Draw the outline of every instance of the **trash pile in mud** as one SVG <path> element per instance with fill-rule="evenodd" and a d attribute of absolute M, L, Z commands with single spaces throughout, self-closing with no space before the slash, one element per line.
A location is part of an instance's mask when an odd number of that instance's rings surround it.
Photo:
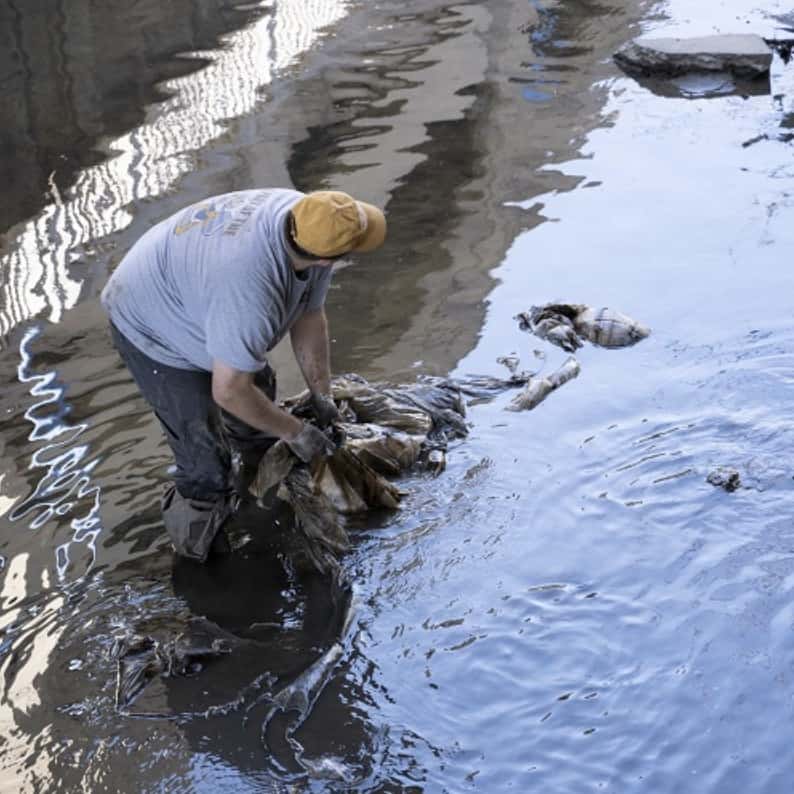
<path fill-rule="evenodd" d="M 250 490 L 255 497 L 262 498 L 273 489 L 293 509 L 305 556 L 322 573 L 339 576 L 338 555 L 348 548 L 348 537 L 341 518 L 382 508 L 395 509 L 405 493 L 387 478 L 395 477 L 415 468 L 422 468 L 437 476 L 444 470 L 448 441 L 467 436 L 465 398 L 487 399 L 506 389 L 523 386 L 531 379 L 531 375 L 514 373 L 507 379 L 479 377 L 462 380 L 426 378 L 415 384 L 399 386 L 369 382 L 356 375 L 335 378 L 332 383 L 332 396 L 342 419 L 331 428 L 337 445 L 333 455 L 307 466 L 300 463 L 284 442 L 277 442 L 264 456 Z M 311 418 L 311 395 L 306 392 L 284 403 L 297 416 Z"/>
<path fill-rule="evenodd" d="M 305 556 L 320 572 L 339 576 L 338 555 L 348 548 L 348 539 L 341 518 L 381 508 L 397 509 L 404 494 L 388 477 L 395 477 L 419 466 L 437 475 L 443 472 L 448 441 L 467 436 L 465 398 L 490 399 L 506 389 L 522 389 L 506 408 L 513 411 L 533 409 L 552 392 L 578 375 L 581 367 L 573 356 L 558 369 L 545 377 L 537 373 L 517 372 L 518 359 L 500 359 L 511 371 L 508 379 L 475 376 L 467 378 L 425 378 L 411 385 L 373 384 L 354 374 L 332 380 L 332 396 L 342 419 L 333 426 L 337 444 L 334 454 L 309 466 L 302 465 L 283 442 L 276 443 L 264 457 L 250 491 L 260 499 L 272 490 L 293 509 Z M 650 330 L 622 313 L 605 308 L 596 310 L 584 305 L 555 303 L 533 308 L 517 316 L 521 328 L 572 353 L 587 341 L 608 348 L 629 346 L 648 336 Z M 308 391 L 284 402 L 295 415 L 311 419 L 311 397 Z"/>
<path fill-rule="evenodd" d="M 221 708 L 227 710 L 264 705 L 267 711 L 262 727 L 262 743 L 267 746 L 268 727 L 276 714 L 291 715 L 286 740 L 295 752 L 295 761 L 308 775 L 337 776 L 333 769 L 315 768 L 294 736 L 341 656 L 355 610 L 351 584 L 340 564 L 341 555 L 350 547 L 345 518 L 377 510 L 398 508 L 405 493 L 393 480 L 410 471 L 425 471 L 434 477 L 444 472 L 448 443 L 467 436 L 466 403 L 487 401 L 508 390 L 520 390 L 505 408 L 514 412 L 532 409 L 580 372 L 579 362 L 571 355 L 558 369 L 546 375 L 519 371 L 519 357 L 507 356 L 498 360 L 509 369 L 508 377 L 472 376 L 461 378 L 425 377 L 410 385 L 371 383 L 356 374 L 333 379 L 332 396 L 340 417 L 329 429 L 337 448 L 330 457 L 305 465 L 281 440 L 272 446 L 262 459 L 249 491 L 259 500 L 274 494 L 289 505 L 294 516 L 295 561 L 329 578 L 331 596 L 342 627 L 339 637 L 293 680 L 271 688 L 258 681 L 257 687 L 265 689 L 246 704 L 243 696 Z M 209 660 L 231 654 L 242 644 L 240 640 L 204 618 L 191 620 L 169 636 L 157 638 L 141 633 L 118 637 L 113 654 L 117 661 L 116 707 L 123 713 L 135 716 L 130 706 L 152 679 L 195 674 Z M 520 327 L 572 354 L 586 342 L 609 348 L 629 346 L 648 336 L 650 330 L 624 314 L 608 309 L 595 310 L 584 305 L 554 303 L 532 308 L 516 317 Z M 284 401 L 284 406 L 297 416 L 312 422 L 313 410 L 309 391 Z M 166 715 L 137 714 L 150 717 Z"/>

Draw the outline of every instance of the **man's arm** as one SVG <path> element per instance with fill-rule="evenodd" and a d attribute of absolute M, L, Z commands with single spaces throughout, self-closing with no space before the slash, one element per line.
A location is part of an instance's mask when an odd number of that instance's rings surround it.
<path fill-rule="evenodd" d="M 274 436 L 287 440 L 293 440 L 303 427 L 303 422 L 280 408 L 256 387 L 253 381 L 253 373 L 237 370 L 216 359 L 213 363 L 212 378 L 212 395 L 215 402 L 222 408 L 253 427 Z"/>
<path fill-rule="evenodd" d="M 327 322 L 324 307 L 316 310 L 306 312 L 296 321 L 290 332 L 292 348 L 304 378 L 313 395 L 330 395 L 330 354 Z"/>
<path fill-rule="evenodd" d="M 213 363 L 212 380 L 212 396 L 216 403 L 222 408 L 253 427 L 284 440 L 296 456 L 307 464 L 320 455 L 326 456 L 334 453 L 335 446 L 320 429 L 293 416 L 276 405 L 254 385 L 252 373 L 237 370 L 216 359 Z"/>

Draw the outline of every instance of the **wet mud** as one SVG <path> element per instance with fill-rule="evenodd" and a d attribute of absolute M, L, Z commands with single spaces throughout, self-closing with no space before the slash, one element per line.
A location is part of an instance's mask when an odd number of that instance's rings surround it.
<path fill-rule="evenodd" d="M 0 0 L 0 143 L 5 190 L 0 207 L 0 775 L 8 790 L 434 792 L 525 790 L 570 791 L 789 791 L 792 772 L 785 730 L 791 717 L 792 433 L 788 414 L 794 347 L 792 236 L 794 77 L 778 52 L 773 57 L 768 91 L 746 91 L 736 81 L 641 83 L 619 72 L 611 55 L 631 38 L 745 32 L 780 40 L 794 22 L 777 0 L 762 4 L 561 0 L 523 4 L 312 0 L 235 6 L 225 2 L 29 4 Z M 590 306 L 621 306 L 654 330 L 642 343 L 619 351 L 580 349 L 581 374 L 530 412 L 509 412 L 510 393 L 472 402 L 468 438 L 450 443 L 442 478 L 420 470 L 405 476 L 402 509 L 347 519 L 352 546 L 341 562 L 353 588 L 350 611 L 318 572 L 295 568 L 288 514 L 247 505 L 234 525 L 236 551 L 204 566 L 172 558 L 157 505 L 170 462 L 157 425 L 112 349 L 97 295 L 131 242 L 158 220 L 205 195 L 256 185 L 343 189 L 386 208 L 390 240 L 374 257 L 339 267 L 328 302 L 334 370 L 403 384 L 424 376 L 505 378 L 498 357 L 556 371 L 568 355 L 516 328 L 517 313 L 574 296 Z M 117 708 L 118 637 L 150 637 L 165 648 L 197 620 L 211 622 L 235 651 L 186 659 L 178 674 L 150 676 L 125 710 Z M 301 388 L 287 349 L 273 356 L 284 395 Z M 720 466 L 737 473 L 742 486 L 729 493 L 706 480 Z"/>

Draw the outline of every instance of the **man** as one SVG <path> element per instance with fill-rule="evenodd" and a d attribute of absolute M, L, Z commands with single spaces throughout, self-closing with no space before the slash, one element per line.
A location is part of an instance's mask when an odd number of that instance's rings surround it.
<path fill-rule="evenodd" d="M 333 449 L 322 430 L 293 416 L 275 405 L 275 376 L 267 361 L 267 354 L 289 330 L 294 354 L 311 393 L 319 426 L 326 427 L 337 413 L 330 396 L 329 342 L 324 304 L 335 260 L 349 253 L 375 250 L 386 237 L 386 222 L 381 210 L 338 191 L 321 191 L 307 194 L 283 189 L 241 191 L 217 196 L 188 207 L 147 231 L 125 256 L 102 292 L 102 302 L 109 316 L 114 345 L 161 424 L 176 461 L 174 483 L 167 488 L 162 501 L 164 524 L 178 553 L 204 562 L 212 548 L 223 548 L 225 537 L 222 527 L 237 503 L 232 487 L 232 451 L 250 468 L 276 439 L 283 439 L 305 463 Z"/>

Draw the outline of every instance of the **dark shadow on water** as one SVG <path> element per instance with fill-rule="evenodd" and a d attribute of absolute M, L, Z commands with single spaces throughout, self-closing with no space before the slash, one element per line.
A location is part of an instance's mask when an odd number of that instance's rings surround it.
<path fill-rule="evenodd" d="M 728 73 L 690 74 L 667 78 L 630 75 L 642 86 L 658 96 L 668 98 L 703 99 L 731 96 L 751 97 L 770 95 L 771 87 L 768 77 L 751 80 L 742 80 Z"/>

